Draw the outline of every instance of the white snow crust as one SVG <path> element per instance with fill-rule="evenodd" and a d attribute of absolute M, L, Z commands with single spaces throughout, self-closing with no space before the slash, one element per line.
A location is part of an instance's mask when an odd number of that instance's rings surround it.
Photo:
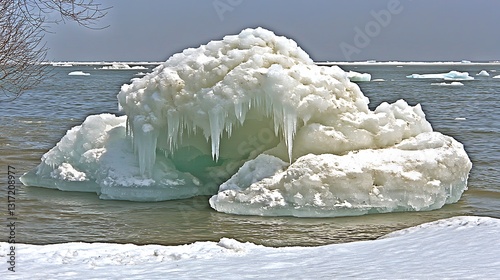
<path fill-rule="evenodd" d="M 422 79 L 433 79 L 454 80 L 474 80 L 474 77 L 471 77 L 468 72 L 449 71 L 451 72 L 446 73 L 432 74 L 414 74 L 407 76 L 407 78 Z"/>
<path fill-rule="evenodd" d="M 70 243 L 46 245 L 15 244 L 16 250 L 16 273 L 5 270 L 1 279 L 158 279 L 497 279 L 500 265 L 500 219 L 484 217 L 462 216 L 441 220 L 394 232 L 377 240 L 337 244 L 315 247 L 291 247 L 275 248 L 240 242 L 233 239 L 223 238 L 218 242 L 196 242 L 192 244 L 173 246 L 94 243 Z M 0 242 L 0 257 L 7 259 L 11 244 Z"/>
<path fill-rule="evenodd" d="M 110 115 L 90 116 L 82 126 L 70 130 L 57 146 L 43 156 L 41 165 L 21 178 L 24 184 L 69 190 L 96 191 L 101 198 L 148 201 L 180 198 L 202 194 L 217 194 L 209 201 L 215 210 L 238 214 L 324 216 L 353 215 L 376 212 L 437 209 L 445 203 L 456 202 L 467 187 L 466 183 L 471 164 L 461 144 L 433 130 L 420 105 L 410 106 L 403 99 L 392 104 L 382 103 L 372 112 L 368 107 L 369 100 L 338 66 L 317 66 L 294 41 L 261 28 L 244 30 L 240 33 L 174 55 L 142 78 L 134 78 L 130 84 L 123 85 L 118 95 L 119 104 L 127 117 L 117 117 Z"/>

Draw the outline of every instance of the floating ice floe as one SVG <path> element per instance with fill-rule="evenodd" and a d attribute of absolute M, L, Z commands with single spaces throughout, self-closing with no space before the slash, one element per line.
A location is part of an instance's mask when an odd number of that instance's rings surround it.
<path fill-rule="evenodd" d="M 89 76 L 90 74 L 91 73 L 87 73 L 82 71 L 74 71 L 69 73 L 68 74 L 68 75 L 73 76 Z"/>
<path fill-rule="evenodd" d="M 147 67 L 141 66 L 131 66 L 125 63 L 113 63 L 112 65 L 108 66 L 104 66 L 101 68 L 98 69 L 109 70 L 134 70 L 143 69 L 147 69 Z"/>
<path fill-rule="evenodd" d="M 464 86 L 464 84 L 460 82 L 454 82 L 448 83 L 444 82 L 442 83 L 433 83 L 430 85 L 445 86 Z"/>
<path fill-rule="evenodd" d="M 102 198 L 141 201 L 155 201 L 211 194 L 210 204 L 215 210 L 229 213 L 263 215 L 328 216 L 357 215 L 382 212 L 431 210 L 457 201 L 466 188 L 471 163 L 462 145 L 452 138 L 433 131 L 420 105 L 410 106 L 402 99 L 392 104 L 382 103 L 372 112 L 368 107 L 369 100 L 338 66 L 317 66 L 295 42 L 265 29 L 245 29 L 239 34 L 176 54 L 142 78 L 134 78 L 130 84 L 123 85 L 118 96 L 119 105 L 126 114 L 123 118 L 107 114 L 88 117 L 83 124 L 70 130 L 57 145 L 43 156 L 41 165 L 21 177 L 23 184 L 68 190 L 95 192 Z"/>
<path fill-rule="evenodd" d="M 386 80 L 382 79 L 373 79 L 372 82 L 383 82 Z"/>
<path fill-rule="evenodd" d="M 480 71 L 477 75 L 476 73 L 476 76 L 484 77 L 488 77 L 491 75 L 485 70 Z"/>
<path fill-rule="evenodd" d="M 498 76 L 494 76 L 493 78 L 498 79 L 500 78 L 500 75 L 496 75 Z"/>
<path fill-rule="evenodd" d="M 351 82 L 366 82 L 371 80 L 371 74 L 367 73 L 359 73 L 354 71 L 350 71 L 346 73 L 348 77 Z"/>
<path fill-rule="evenodd" d="M 422 79 L 435 79 L 454 80 L 472 80 L 475 78 L 470 76 L 468 72 L 465 72 L 451 71 L 447 73 L 431 74 L 414 74 L 406 76 L 407 78 Z"/>

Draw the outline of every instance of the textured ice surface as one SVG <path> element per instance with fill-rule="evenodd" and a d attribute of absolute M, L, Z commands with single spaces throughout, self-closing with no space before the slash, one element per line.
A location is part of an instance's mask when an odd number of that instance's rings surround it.
<path fill-rule="evenodd" d="M 176 54 L 143 77 L 133 79 L 130 84 L 123 85 L 118 95 L 119 104 L 127 116 L 117 117 L 110 115 L 90 116 L 82 125 L 69 131 L 59 144 L 43 156 L 41 165 L 23 177 L 24 184 L 71 190 L 98 192 L 101 198 L 152 201 L 218 193 L 209 201 L 216 210 L 231 213 L 269 215 L 333 216 L 395 211 L 436 209 L 444 204 L 457 201 L 464 190 L 471 164 L 461 144 L 433 130 L 420 105 L 410 106 L 402 99 L 392 104 L 382 103 L 372 112 L 368 107 L 368 100 L 343 70 L 336 66 L 317 66 L 295 42 L 264 29 L 245 29 L 239 34 Z M 453 77 L 466 75 L 453 73 Z"/>
<path fill-rule="evenodd" d="M 406 140 L 392 147 L 383 149 L 366 149 L 342 155 L 325 154 L 317 155 L 310 154 L 302 157 L 285 169 L 283 162 L 266 158 L 264 163 L 259 157 L 247 163 L 221 188 L 219 193 L 210 199 L 211 206 L 218 211 L 237 214 L 268 215 L 320 216 L 341 216 L 400 211 L 417 211 L 437 209 L 448 203 L 457 202 L 466 187 L 468 169 L 463 167 L 470 164 L 461 144 L 451 138 L 435 132 L 427 132 Z M 261 180 L 261 172 L 271 172 L 276 169 L 273 175 Z M 256 167 L 249 171 L 247 165 Z M 249 178 L 253 173 L 255 180 Z"/>

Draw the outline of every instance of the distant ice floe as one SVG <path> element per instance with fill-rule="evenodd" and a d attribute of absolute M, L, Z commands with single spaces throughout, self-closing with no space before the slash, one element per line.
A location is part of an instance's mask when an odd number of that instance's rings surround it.
<path fill-rule="evenodd" d="M 350 71 L 346 73 L 350 81 L 355 82 L 367 82 L 371 80 L 371 74 L 367 73 L 359 73 L 354 71 Z"/>
<path fill-rule="evenodd" d="M 450 137 L 434 131 L 420 104 L 411 106 L 402 99 L 392 103 L 383 102 L 374 111 L 369 108 L 369 99 L 339 66 L 318 66 L 294 41 L 261 28 L 244 30 L 240 33 L 174 55 L 147 75 L 122 86 L 118 96 L 119 105 L 126 116 L 120 117 L 108 114 L 90 116 L 80 125 L 69 130 L 56 146 L 46 153 L 37 167 L 21 177 L 23 184 L 75 191 L 95 192 L 103 199 L 115 199 L 139 201 L 155 201 L 184 198 L 200 195 L 211 195 L 210 206 L 218 211 L 235 214 L 315 217 L 357 215 L 398 211 L 419 211 L 437 209 L 448 203 L 456 203 L 467 188 L 467 179 L 472 165 L 462 144 Z M 365 81 L 370 80 L 369 74 L 350 72 L 352 77 Z"/>
<path fill-rule="evenodd" d="M 476 76 L 484 77 L 488 77 L 491 75 L 485 70 L 480 71 L 477 75 L 476 73 Z"/>
<path fill-rule="evenodd" d="M 430 85 L 445 86 L 464 86 L 464 84 L 460 82 L 454 82 L 448 83 L 444 82 L 442 83 L 433 83 Z"/>
<path fill-rule="evenodd" d="M 468 72 L 449 71 L 451 72 L 446 73 L 430 74 L 413 74 L 405 77 L 408 77 L 406 78 L 421 79 L 433 79 L 454 80 L 474 80 L 474 77 L 471 77 Z"/>
<path fill-rule="evenodd" d="M 149 68 L 142 66 L 135 66 L 131 67 L 131 66 L 125 63 L 115 63 L 110 66 L 104 66 L 98 69 L 107 70 L 139 70 L 141 69 L 144 70 Z"/>
<path fill-rule="evenodd" d="M 495 76 L 492 78 L 496 79 L 499 79 L 500 77 L 500 75 Z"/>
<path fill-rule="evenodd" d="M 52 66 L 57 67 L 72 67 L 73 65 L 74 64 L 59 62 L 55 62 L 51 63 Z"/>
<path fill-rule="evenodd" d="M 68 74 L 68 75 L 73 76 L 89 76 L 90 74 L 91 73 L 87 73 L 82 71 L 74 71 L 69 73 Z"/>
<path fill-rule="evenodd" d="M 386 80 L 382 79 L 378 78 L 380 79 L 373 79 L 372 82 L 383 82 Z"/>

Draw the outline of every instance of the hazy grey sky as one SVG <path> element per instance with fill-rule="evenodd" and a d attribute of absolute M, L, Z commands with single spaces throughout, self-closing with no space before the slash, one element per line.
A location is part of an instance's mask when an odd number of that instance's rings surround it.
<path fill-rule="evenodd" d="M 316 61 L 355 61 L 370 60 L 433 61 L 466 60 L 477 61 L 500 60 L 500 27 L 499 23 L 500 1 L 492 0 L 301 0 L 95 0 L 112 8 L 100 24 L 111 26 L 103 30 L 89 30 L 74 24 L 57 25 L 52 28 L 53 33 L 46 36 L 50 50 L 48 59 L 56 61 L 164 61 L 173 54 L 187 47 L 195 47 L 228 34 L 238 34 L 243 28 L 260 26 L 293 39 Z"/>

